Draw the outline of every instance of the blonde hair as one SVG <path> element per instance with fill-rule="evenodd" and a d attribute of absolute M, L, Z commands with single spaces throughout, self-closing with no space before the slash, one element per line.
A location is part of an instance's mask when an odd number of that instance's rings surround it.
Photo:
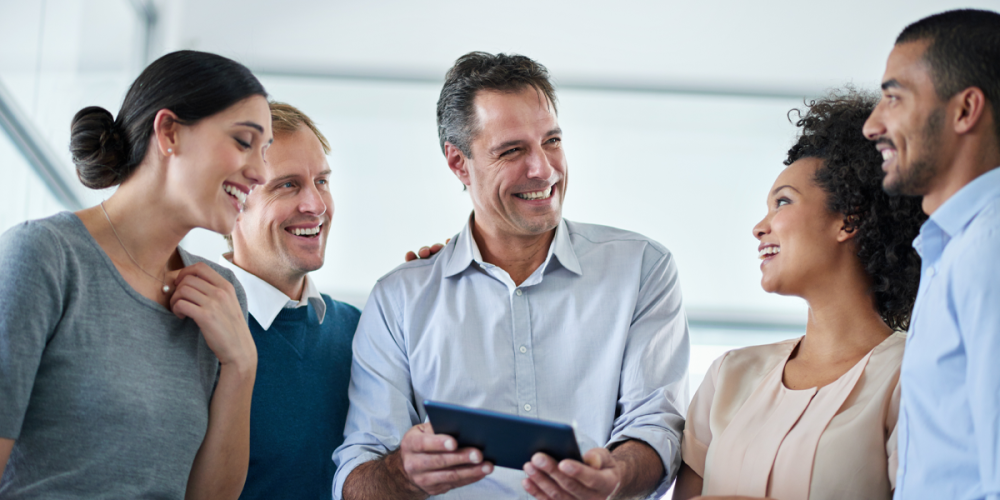
<path fill-rule="evenodd" d="M 325 137 L 318 129 L 315 124 L 307 115 L 297 108 L 289 104 L 270 100 L 269 105 L 272 121 L 272 129 L 276 137 L 280 135 L 288 134 L 296 132 L 301 126 L 305 126 L 315 134 L 321 145 L 325 154 L 329 154 L 331 149 L 328 141 Z M 234 250 L 232 235 L 223 235 L 228 245 L 230 252 Z"/>
<path fill-rule="evenodd" d="M 325 137 L 318 129 L 312 120 L 300 110 L 293 106 L 286 103 L 271 101 L 269 104 L 272 120 L 272 126 L 275 136 L 288 133 L 294 133 L 303 125 L 310 129 L 316 136 L 320 142 L 325 154 L 329 154 L 331 149 L 329 143 Z"/>

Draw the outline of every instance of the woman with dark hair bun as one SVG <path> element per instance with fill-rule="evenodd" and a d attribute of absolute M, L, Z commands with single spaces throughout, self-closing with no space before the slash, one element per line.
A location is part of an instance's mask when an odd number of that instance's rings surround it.
<path fill-rule="evenodd" d="M 119 186 L 111 197 L 95 207 L 20 224 L 0 237 L 0 498 L 237 498 L 242 489 L 248 464 L 249 410 L 257 363 L 256 349 L 246 322 L 246 299 L 232 272 L 182 250 L 177 244 L 194 227 L 229 235 L 250 189 L 258 182 L 264 153 L 272 139 L 270 114 L 263 85 L 244 66 L 218 55 L 182 50 L 162 57 L 146 68 L 129 89 L 117 117 L 99 107 L 84 108 L 72 119 L 70 148 L 81 182 L 92 189 Z"/>
<path fill-rule="evenodd" d="M 796 123 L 802 130 L 767 198 L 768 214 L 755 227 L 764 291 L 804 298 L 810 306 L 805 337 L 731 351 L 714 362 L 691 403 L 682 442 L 682 463 L 673 498 L 685 499 L 700 495 L 712 498 L 838 499 L 843 498 L 891 499 L 896 471 L 896 422 L 899 406 L 899 375 L 906 330 L 919 283 L 920 261 L 911 244 L 925 218 L 918 199 L 887 196 L 882 189 L 881 156 L 860 131 L 878 101 L 878 95 L 848 90 L 810 103 L 808 111 Z"/>

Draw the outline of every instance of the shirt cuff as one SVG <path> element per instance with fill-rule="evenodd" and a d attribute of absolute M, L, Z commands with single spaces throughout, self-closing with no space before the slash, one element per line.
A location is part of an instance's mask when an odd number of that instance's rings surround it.
<path fill-rule="evenodd" d="M 381 458 L 381 455 L 371 452 L 363 451 L 338 466 L 334 478 L 332 494 L 334 500 L 342 500 L 343 496 L 343 486 L 351 472 L 357 467 L 367 462 Z"/>
<path fill-rule="evenodd" d="M 626 429 L 612 437 L 607 446 L 609 448 L 616 444 L 631 440 L 641 441 L 652 448 L 659 456 L 665 472 L 664 478 L 658 486 L 656 490 L 658 494 L 665 492 L 674 481 L 680 465 L 679 440 L 668 429 L 648 427 Z"/>

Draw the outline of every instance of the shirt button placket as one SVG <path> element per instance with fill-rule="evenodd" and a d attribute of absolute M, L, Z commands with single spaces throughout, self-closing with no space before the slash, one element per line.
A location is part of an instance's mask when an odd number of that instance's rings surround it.
<path fill-rule="evenodd" d="M 515 364 L 516 394 L 518 405 L 518 413 L 524 416 L 534 416 L 537 412 L 535 379 L 533 357 L 530 351 L 532 344 L 531 334 L 530 311 L 527 294 L 520 288 L 516 288 L 511 296 L 511 303 L 513 331 L 513 344 L 516 348 Z"/>

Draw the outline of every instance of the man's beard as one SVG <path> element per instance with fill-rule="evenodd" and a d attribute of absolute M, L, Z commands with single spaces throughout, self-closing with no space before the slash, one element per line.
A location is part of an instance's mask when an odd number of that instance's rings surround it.
<path fill-rule="evenodd" d="M 921 133 L 921 155 L 913 159 L 908 169 L 901 169 L 897 161 L 897 169 L 898 177 L 894 183 L 884 185 L 884 190 L 891 195 L 922 196 L 926 194 L 929 184 L 938 171 L 937 158 L 940 147 L 940 132 L 943 128 L 944 114 L 944 107 L 940 107 L 931 113 L 926 122 Z"/>

